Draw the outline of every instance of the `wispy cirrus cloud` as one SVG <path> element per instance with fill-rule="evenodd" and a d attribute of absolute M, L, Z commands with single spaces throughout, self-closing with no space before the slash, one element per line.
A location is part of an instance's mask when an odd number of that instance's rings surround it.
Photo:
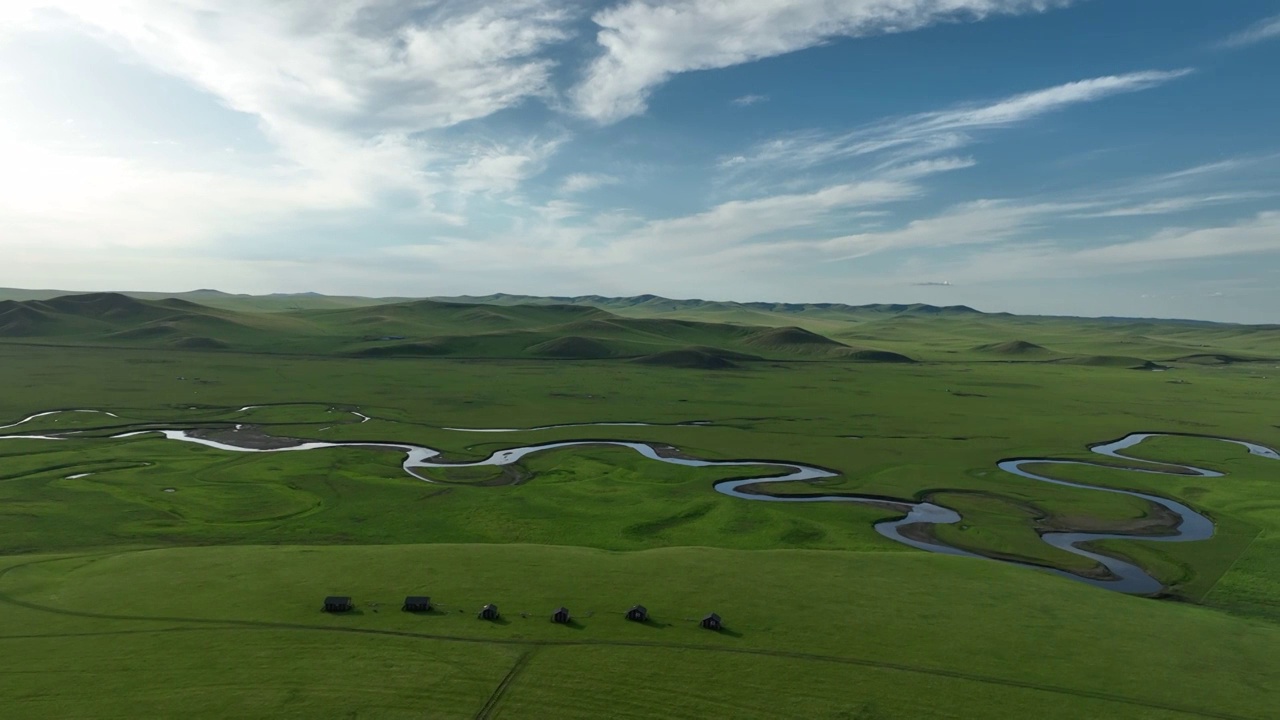
<path fill-rule="evenodd" d="M 537 267 L 540 282 L 590 283 L 601 292 L 633 293 L 647 291 L 677 293 L 676 288 L 696 283 L 703 288 L 740 276 L 759 262 L 772 263 L 778 257 L 772 252 L 779 237 L 808 236 L 823 237 L 832 227 L 865 220 L 876 221 L 883 215 L 875 208 L 916 197 L 921 188 L 907 182 L 877 180 L 824 187 L 817 191 L 726 202 L 696 214 L 657 220 L 612 213 L 578 214 L 572 203 L 553 203 L 536 223 L 522 224 L 510 233 L 520 241 L 510 241 L 506 236 L 480 239 L 462 237 L 388 251 L 391 257 L 427 260 L 438 268 L 463 270 L 480 262 L 493 272 L 510 273 Z M 492 251 L 495 244 L 503 246 L 501 254 Z"/>
<path fill-rule="evenodd" d="M 852 159 L 889 153 L 900 159 L 932 155 L 953 151 L 974 143 L 978 133 L 1016 126 L 1075 105 L 1093 102 L 1115 95 L 1150 89 L 1188 75 L 1191 69 L 1145 71 L 1086 79 L 1011 96 L 987 103 L 965 105 L 892 119 L 843 133 L 806 132 L 779 137 L 763 142 L 745 153 L 724 158 L 719 163 L 724 170 L 782 167 L 800 169 Z"/>
<path fill-rule="evenodd" d="M 454 151 L 460 162 L 451 171 L 453 189 L 462 193 L 483 193 L 498 194 L 515 192 L 526 179 L 539 173 L 544 169 L 546 161 L 566 142 L 563 138 L 542 141 L 532 140 L 517 145 L 487 144 L 470 146 L 464 145 Z"/>
<path fill-rule="evenodd" d="M 1250 254 L 1280 252 L 1280 211 L 1261 212 L 1251 218 L 1228 225 L 1194 228 L 1169 228 L 1142 239 L 1082 250 L 1074 254 L 1075 258 L 1099 264 L 1121 263 L 1138 264 Z"/>
<path fill-rule="evenodd" d="M 1167 272 L 1171 264 L 1219 260 L 1235 257 L 1280 255 L 1280 212 L 1265 212 L 1243 220 L 1197 228 L 1167 229 L 1130 239 L 1103 243 L 1063 234 L 1052 225 L 1038 225 L 1039 221 L 1053 218 L 1056 208 L 1021 208 L 1016 201 L 1000 201 L 987 207 L 975 206 L 953 208 L 934 218 L 914 222 L 912 228 L 872 236 L 873 245 L 885 239 L 916 244 L 917 249 L 929 249 L 933 251 L 909 253 L 878 267 L 885 268 L 861 281 L 880 288 L 944 286 L 969 289 L 1019 283 L 1024 289 L 1050 280 L 1090 281 L 1109 275 L 1134 275 Z M 788 245 L 757 248 L 766 254 L 764 263 L 739 262 L 738 271 L 776 267 L 781 263 L 809 263 L 839 249 L 849 240 L 840 238 L 839 243 L 795 242 Z M 944 228 L 959 217 L 969 231 L 984 228 L 1001 233 L 1002 239 L 985 243 L 978 234 L 970 244 L 955 246 L 946 236 Z M 920 276 L 949 278 L 945 281 L 919 282 Z M 740 262 L 738 254 L 731 251 L 724 256 Z M 1257 271 L 1247 279 L 1257 284 Z M 860 235 L 855 241 L 864 243 L 869 237 Z M 887 252 L 890 247 L 882 245 L 876 252 Z M 847 277 L 850 267 L 837 277 Z M 845 268 L 844 263 L 832 263 L 836 267 Z"/>
<path fill-rule="evenodd" d="M 1280 190 L 1273 180 L 1280 166 L 1280 154 L 1259 154 L 1223 159 L 1174 170 L 1113 179 L 1104 183 L 1093 183 L 1070 194 L 1069 199 L 1074 202 L 1088 203 L 1091 209 L 1065 216 L 1064 219 L 1152 218 L 1227 206 L 1255 204 L 1259 201 L 1280 197 Z"/>
<path fill-rule="evenodd" d="M 586 192 L 606 186 L 619 184 L 622 180 L 616 176 L 602 173 L 576 173 L 567 176 L 561 182 L 559 189 L 560 194 L 571 195 Z"/>
<path fill-rule="evenodd" d="M 1211 260 L 1252 255 L 1280 256 L 1280 211 L 1265 211 L 1236 221 L 1199 227 L 1167 228 L 1128 239 L 1100 243 L 1058 229 L 1039 234 L 1023 234 L 1026 224 L 1012 216 L 1013 221 L 1000 228 L 1009 237 L 1020 237 L 1019 242 L 974 243 L 964 254 L 938 256 L 916 255 L 897 278 L 885 277 L 887 283 L 906 283 L 923 273 L 946 276 L 953 282 L 968 285 L 1010 281 L 1029 282 L 1054 279 L 1095 278 L 1101 275 L 1142 273 L 1167 269 L 1171 263 Z"/>
<path fill-rule="evenodd" d="M 1259 21 L 1247 28 L 1229 37 L 1219 44 L 1224 47 L 1233 48 L 1242 47 L 1280 38 L 1280 14 Z"/>
<path fill-rule="evenodd" d="M 746 107 L 769 101 L 768 95 L 754 94 L 748 94 L 736 98 L 731 101 L 734 105 L 741 107 Z"/>
<path fill-rule="evenodd" d="M 900 228 L 884 231 L 848 234 L 809 244 L 810 248 L 824 259 L 834 261 L 847 261 L 885 252 L 948 247 L 966 245 L 992 245 L 1022 238 L 1049 218 L 1079 209 L 1079 205 L 1049 202 L 1029 203 L 1006 200 L 980 200 L 958 204 L 935 216 L 912 220 Z"/>
<path fill-rule="evenodd" d="M 886 164 L 876 169 L 882 177 L 898 179 L 917 179 L 940 173 L 966 169 L 977 165 L 977 160 L 971 157 L 948 156 L 898 164 Z"/>
<path fill-rule="evenodd" d="M 722 68 L 797 51 L 840 37 L 855 37 L 911 31 L 939 23 L 978 20 L 993 15 L 1038 12 L 1071 4 L 1072 0 L 689 0 L 665 3 L 652 0 L 631 0 L 596 13 L 592 18 L 598 27 L 597 42 L 603 51 L 587 70 L 582 82 L 570 93 L 579 114 L 605 124 L 644 112 L 648 95 L 677 73 Z"/>
<path fill-rule="evenodd" d="M 897 183 L 893 194 L 852 192 L 853 184 L 808 194 L 788 194 L 720 205 L 708 213 L 649 223 L 629 235 L 638 246 L 659 249 L 666 256 L 693 258 L 707 266 L 747 268 L 782 264 L 796 268 L 815 263 L 857 263 L 872 256 L 890 255 L 914 258 L 909 271 L 918 275 L 924 272 L 969 282 L 989 281 L 1015 271 L 1026 278 L 1086 275 L 1104 266 L 1133 267 L 1200 257 L 1216 257 L 1280 251 L 1280 213 L 1262 213 L 1251 219 L 1221 226 L 1173 228 L 1098 245 L 1095 231 L 1070 224 L 1087 219 L 1171 215 L 1214 205 L 1225 205 L 1268 197 L 1264 192 L 1254 192 L 1152 197 L 1134 203 L 1133 196 L 1146 180 L 1135 179 L 1130 188 L 1103 195 L 1090 192 L 1065 193 L 1053 198 L 996 198 L 955 203 L 932 215 L 895 220 L 885 209 L 894 203 L 924 196 L 928 191 L 907 172 L 896 177 L 892 168 L 880 172 L 881 183 Z M 1251 165 L 1224 161 L 1159 175 L 1186 187 Z M 949 158 L 914 162 L 901 168 L 918 168 L 924 178 L 930 168 L 937 171 L 968 166 L 962 159 Z M 850 212 L 843 225 L 864 224 L 866 230 L 833 234 L 825 220 L 837 216 L 842 209 Z M 931 264 L 930 257 L 953 257 L 958 254 L 990 265 L 984 270 L 953 259 Z"/>
<path fill-rule="evenodd" d="M 954 203 L 937 214 L 896 220 L 880 207 L 894 201 L 868 203 L 861 212 L 877 212 L 878 220 L 857 232 L 834 234 L 813 231 L 814 225 L 806 220 L 762 224 L 757 234 L 754 217 L 742 222 L 742 232 L 723 233 L 693 218 L 662 221 L 644 228 L 656 237 L 671 227 L 692 229 L 709 237 L 699 244 L 680 241 L 724 262 L 770 259 L 796 263 L 853 261 L 879 254 L 923 252 L 964 247 L 1033 246 L 1041 242 L 1045 231 L 1076 219 L 1163 215 L 1264 197 L 1258 192 L 1195 192 L 1247 167 L 1254 162 L 1238 158 L 1132 181 L 1129 186 L 1101 195 L 1087 188 L 1047 198 L 996 198 Z M 1081 80 L 985 102 L 965 104 L 939 110 L 892 118 L 844 133 L 805 133 L 768 140 L 745 153 L 720 159 L 719 168 L 733 175 L 754 171 L 771 179 L 791 173 L 813 179 L 815 167 L 841 164 L 845 173 L 832 171 L 832 176 L 870 177 L 908 187 L 912 198 L 927 196 L 926 177 L 976 166 L 977 158 L 948 154 L 977 142 L 984 134 L 1024 125 L 1054 112 L 1118 95 L 1150 89 L 1186 76 L 1191 69 L 1146 71 Z M 750 201 L 764 207 L 773 198 L 786 198 L 779 206 L 786 208 L 803 195 L 787 193 Z M 1184 194 L 1161 197 L 1157 191 L 1177 189 Z M 729 212 L 737 206 L 731 202 L 717 207 L 716 212 Z M 775 235 L 768 244 L 756 241 L 771 232 Z"/>
<path fill-rule="evenodd" d="M 1271 193 L 1251 192 L 1215 194 L 1199 196 L 1187 196 L 1159 199 L 1076 215 L 1081 218 L 1110 218 L 1151 216 L 1181 213 L 1207 207 L 1226 205 L 1268 197 Z"/>
<path fill-rule="evenodd" d="M 1185 228 L 1168 228 L 1138 238 L 1101 244 L 1084 243 L 1079 236 L 1061 228 L 1057 221 L 1080 210 L 1082 205 L 1055 203 L 1029 203 L 1012 200 L 988 200 L 958 204 L 933 217 L 913 219 L 901 227 L 829 237 L 817 237 L 751 245 L 723 244 L 704 249 L 707 257 L 730 261 L 767 259 L 767 263 L 855 262 L 874 255 L 897 253 L 913 259 L 909 271 L 917 276 L 924 271 L 968 283 L 988 282 L 1016 276 L 1023 280 L 1057 277 L 1086 276 L 1109 271 L 1143 271 L 1179 261 L 1257 254 L 1280 254 L 1280 212 L 1267 212 L 1230 224 Z M 939 254 L 937 263 L 929 261 L 937 251 L 961 248 L 961 255 Z M 920 284 L 903 278 L 896 282 L 913 285 Z"/>
<path fill-rule="evenodd" d="M 647 222 L 640 228 L 619 238 L 614 244 L 620 252 L 655 253 L 684 256 L 710 253 L 780 233 L 808 233 L 820 228 L 837 216 L 856 216 L 864 210 L 916 197 L 923 191 L 918 185 L 900 180 L 882 179 L 828 186 L 813 192 L 767 196 L 758 199 L 728 201 L 698 214 Z"/>

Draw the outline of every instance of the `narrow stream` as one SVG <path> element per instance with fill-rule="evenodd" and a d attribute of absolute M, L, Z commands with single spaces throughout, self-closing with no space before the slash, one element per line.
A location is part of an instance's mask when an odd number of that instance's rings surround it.
<path fill-rule="evenodd" d="M 1115 579 L 1095 579 L 1019 561 L 993 558 L 949 545 L 920 533 L 904 533 L 908 526 L 954 524 L 963 519 L 956 511 L 933 503 L 901 501 L 878 496 L 846 495 L 774 495 L 746 492 L 742 488 L 837 477 L 835 472 L 798 463 L 748 460 L 714 461 L 666 455 L 647 443 L 606 440 L 576 440 L 524 446 L 498 451 L 483 460 L 467 463 L 453 463 L 436 460 L 442 453 L 432 448 L 404 443 L 346 442 L 306 442 L 286 447 L 265 449 L 244 447 L 194 436 L 187 430 L 166 429 L 127 432 L 110 437 L 120 439 L 160 434 L 168 439 L 193 443 L 228 452 L 276 453 L 347 447 L 388 449 L 404 453 L 403 470 L 419 480 L 434 482 L 419 472 L 425 469 L 510 465 L 533 453 L 577 446 L 611 446 L 628 448 L 651 460 L 689 467 L 770 467 L 792 471 L 775 477 L 754 477 L 718 482 L 713 488 L 722 494 L 749 501 L 785 503 L 855 503 L 898 506 L 907 510 L 903 518 L 877 523 L 874 529 L 885 537 L 924 551 L 993 560 L 1048 571 L 1102 588 L 1130 594 L 1153 595 L 1164 589 L 1159 581 L 1134 564 L 1080 547 L 1099 540 L 1119 539 L 1158 542 L 1187 542 L 1212 538 L 1215 526 L 1206 516 L 1179 502 L 1150 494 L 1065 481 L 1034 473 L 1027 467 L 1045 465 L 1070 465 L 1100 467 L 1132 472 L 1218 479 L 1224 474 L 1195 467 L 1137 459 L 1121 453 L 1150 438 L 1172 436 L 1159 433 L 1135 433 L 1113 442 L 1096 445 L 1089 449 L 1096 454 L 1150 467 L 1123 467 L 1083 461 L 1042 458 L 1010 459 L 997 464 L 1003 472 L 1039 482 L 1141 498 L 1165 509 L 1180 519 L 1169 534 L 1156 536 L 1115 533 L 1061 532 L 1044 533 L 1041 537 L 1048 545 L 1101 563 Z M 1255 456 L 1280 461 L 1280 452 L 1263 446 L 1239 440 L 1196 436 L 1242 446 Z M 0 436 L 4 439 L 61 440 L 72 439 L 63 434 Z M 441 428 L 447 430 L 494 433 L 523 431 L 514 429 L 477 429 Z M 11 428 L 60 411 L 38 414 L 0 429 Z M 648 424 L 612 422 L 580 426 L 644 426 Z M 524 430 L 579 426 L 563 425 Z"/>

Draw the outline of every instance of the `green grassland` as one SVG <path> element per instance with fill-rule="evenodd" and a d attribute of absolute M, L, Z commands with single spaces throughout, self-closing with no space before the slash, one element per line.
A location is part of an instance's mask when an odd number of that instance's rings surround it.
<path fill-rule="evenodd" d="M 846 717 L 1047 717 L 1249 717 L 1280 698 L 1269 678 L 1280 629 L 1198 608 L 1122 597 L 1010 567 L 921 554 L 673 548 L 633 553 L 528 545 L 195 548 L 100 554 L 62 559 L 39 556 L 13 559 L 0 582 L 6 610 L 4 644 L 24 653 L 5 653 L 5 669 L 60 676 L 64 683 L 21 697 L 26 710 L 93 715 L 105 688 L 145 688 L 111 701 L 112 717 L 190 706 L 198 717 L 228 712 L 269 717 L 363 716 L 420 717 L 425 703 L 433 717 L 474 717 L 509 670 L 515 670 L 490 717 Z M 349 592 L 362 599 L 359 612 L 337 617 L 320 614 L 315 605 L 325 592 Z M 416 615 L 398 611 L 406 593 L 430 594 L 439 606 L 435 613 Z M 193 702 L 239 681 L 243 696 L 196 708 Z M 714 608 L 727 618 L 726 633 L 698 629 L 696 619 Z M 652 623 L 627 623 L 621 613 L 635 601 L 648 604 Z M 1172 626 L 1195 653 L 1194 661 L 1160 642 Z M 550 624 L 549 612 L 564 603 L 577 620 L 569 627 Z M 497 624 L 478 621 L 475 609 L 496 602 L 504 616 Z M 17 697 L 25 676 L 5 672 L 6 697 Z M 75 663 L 42 652 L 41 641 L 53 650 L 75 647 Z M 55 637 L 31 638 L 33 623 Z M 213 654 L 211 667 L 194 660 Z"/>
<path fill-rule="evenodd" d="M 1086 484 L 1151 492 L 1184 501 L 1215 519 L 1218 535 L 1202 543 L 1106 542 L 1102 547 L 1142 564 L 1169 586 L 1166 600 L 1129 597 L 1011 564 L 922 553 L 880 537 L 872 525 L 897 513 L 871 505 L 754 503 L 713 492 L 717 480 L 776 472 L 776 468 L 688 468 L 652 462 L 626 449 L 591 445 L 532 454 L 513 467 L 429 469 L 430 485 L 404 474 L 398 452 L 354 447 L 270 454 L 236 453 L 148 436 L 111 439 L 125 429 L 250 427 L 257 433 L 295 438 L 423 444 L 461 462 L 514 446 L 569 440 L 627 440 L 674 446 L 695 458 L 801 462 L 838 471 L 838 477 L 770 488 L 775 493 L 856 493 L 936 502 L 963 512 L 963 523 L 938 528 L 939 538 L 979 552 L 1087 573 L 1089 562 L 1041 543 L 1039 531 L 1142 527 L 1153 507 L 1134 498 L 1025 480 L 996 469 L 1006 457 L 1091 458 L 1087 445 L 1142 430 L 1223 436 L 1280 446 L 1275 330 L 1229 326 L 1005 317 L 958 309 L 725 306 L 563 302 L 523 305 L 405 301 L 376 307 L 316 298 L 303 309 L 225 299 L 220 308 L 108 295 L 3 306 L 23 328 L 0 339 L 0 426 L 55 408 L 111 411 L 48 415 L 0 433 L 76 433 L 63 440 L 0 439 L 0 699 L 13 717 L 326 717 L 1266 718 L 1280 702 L 1280 465 L 1229 445 L 1191 437 L 1159 438 L 1135 448 L 1134 456 L 1222 470 L 1224 478 L 1178 477 L 1066 465 L 1050 474 Z M 520 428 L 634 420 L 655 426 L 557 427 L 496 435 L 446 428 Z M 358 611 L 338 617 L 318 612 L 325 594 L 353 595 Z M 397 609 L 405 594 L 430 594 L 441 611 L 417 616 Z M 914 357 L 917 363 L 849 361 L 868 347 Z M 620 613 L 635 602 L 649 606 L 654 623 L 625 623 Z M 699 630 L 696 619 L 713 610 L 726 617 L 725 633 Z M 1148 373 L 1102 356 L 1156 361 L 1172 370 Z M 483 623 L 473 613 L 487 601 L 500 605 L 503 621 Z M 563 603 L 577 623 L 556 627 L 546 616 Z M 367 352 L 404 343 L 458 351 Z M 667 352 L 686 360 L 656 365 L 632 361 Z"/>

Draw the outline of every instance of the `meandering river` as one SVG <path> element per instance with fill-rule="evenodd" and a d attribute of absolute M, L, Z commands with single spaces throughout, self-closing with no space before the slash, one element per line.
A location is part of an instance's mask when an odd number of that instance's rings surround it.
<path fill-rule="evenodd" d="M 1100 467 L 1152 474 L 1210 478 L 1223 477 L 1222 473 L 1195 467 L 1141 460 L 1121 453 L 1151 438 L 1169 436 L 1161 433 L 1135 433 L 1115 441 L 1091 447 L 1092 453 L 1138 465 L 1124 468 L 1085 461 L 1044 458 L 1025 458 L 1000 461 L 997 466 L 1006 473 L 1039 482 L 1141 498 L 1158 506 L 1179 519 L 1166 535 L 1076 532 L 1048 532 L 1040 536 L 1050 546 L 1096 561 L 1108 570 L 1112 579 L 1090 578 L 1015 560 L 989 557 L 943 543 L 931 534 L 913 531 L 927 526 L 962 522 L 962 515 L 941 505 L 854 494 L 828 495 L 791 495 L 744 491 L 748 488 L 837 477 L 833 471 L 797 463 L 766 460 L 712 461 L 681 456 L 642 442 L 591 440 L 568 441 L 529 445 L 499 451 L 482 460 L 466 463 L 440 461 L 441 452 L 428 447 L 404 443 L 356 442 L 302 442 L 284 447 L 254 448 L 202 437 L 187 429 L 150 429 L 113 435 L 114 440 L 157 434 L 171 440 L 194 443 L 229 452 L 276 453 L 350 447 L 386 449 L 404 453 L 403 471 L 424 482 L 434 482 L 421 473 L 426 469 L 510 465 L 533 453 L 579 446 L 616 446 L 630 449 L 651 460 L 690 467 L 772 467 L 783 473 L 768 477 L 751 477 L 719 482 L 714 487 L 717 492 L 746 501 L 785 503 L 857 503 L 898 507 L 905 511 L 904 517 L 875 524 L 876 531 L 888 538 L 925 551 L 986 559 L 1040 569 L 1103 588 L 1131 594 L 1152 595 L 1164 589 L 1160 582 L 1135 564 L 1081 547 L 1093 541 L 1119 539 L 1158 542 L 1186 542 L 1210 539 L 1215 531 L 1211 519 L 1182 503 L 1155 495 L 1061 480 L 1033 472 L 1030 467 L 1071 465 Z M 645 426 L 649 424 L 613 422 L 518 429 L 441 428 L 461 432 L 507 433 L 582 426 Z M 1241 440 L 1196 436 L 1245 447 L 1252 455 L 1280 461 L 1277 450 Z M 4 439 L 67 440 L 74 434 L 62 432 L 56 434 L 0 436 Z M 64 412 L 100 412 L 88 410 L 42 412 L 0 429 L 16 428 L 38 418 Z M 355 412 L 365 423 L 369 417 Z M 684 425 L 705 425 L 710 423 L 698 422 Z"/>

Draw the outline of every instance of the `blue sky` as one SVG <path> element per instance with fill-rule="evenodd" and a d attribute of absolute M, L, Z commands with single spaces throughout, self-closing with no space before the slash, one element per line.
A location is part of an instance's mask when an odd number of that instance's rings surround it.
<path fill-rule="evenodd" d="M 1163 0 L 479 0 L 283 2 L 256 0 L 4 0 L 0 19 L 0 286 L 84 289 L 291 291 L 412 296 L 487 293 L 661 295 L 742 300 L 963 303 L 994 312 L 1188 317 L 1245 322 L 1280 322 L 1280 2 Z"/>

